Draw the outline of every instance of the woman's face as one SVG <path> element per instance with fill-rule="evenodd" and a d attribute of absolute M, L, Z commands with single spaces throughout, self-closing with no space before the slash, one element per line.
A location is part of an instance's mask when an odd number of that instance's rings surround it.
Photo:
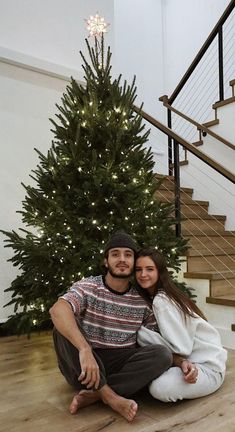
<path fill-rule="evenodd" d="M 148 290 L 149 294 L 154 294 L 156 286 L 159 276 L 159 274 L 155 264 L 151 258 L 147 256 L 143 256 L 145 257 L 141 257 L 137 258 L 135 268 L 135 275 L 137 283 L 139 284 L 141 288 Z"/>

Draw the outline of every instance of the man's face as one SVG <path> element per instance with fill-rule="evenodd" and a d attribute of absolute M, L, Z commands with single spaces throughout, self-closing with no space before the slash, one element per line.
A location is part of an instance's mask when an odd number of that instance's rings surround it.
<path fill-rule="evenodd" d="M 122 278 L 122 279 L 130 277 L 133 271 L 134 267 L 134 251 L 128 248 L 114 248 L 109 250 L 107 259 L 105 259 L 104 263 L 112 277 L 117 278 Z"/>

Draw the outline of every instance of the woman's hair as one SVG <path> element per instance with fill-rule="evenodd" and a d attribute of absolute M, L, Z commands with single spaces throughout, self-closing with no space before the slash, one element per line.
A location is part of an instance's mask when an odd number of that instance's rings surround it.
<path fill-rule="evenodd" d="M 159 276 L 158 280 L 156 284 L 156 291 L 154 292 L 154 296 L 159 292 L 165 293 L 169 298 L 175 302 L 182 311 L 186 320 L 187 316 L 195 317 L 195 313 L 204 319 L 206 319 L 202 312 L 196 305 L 188 296 L 188 295 L 178 288 L 172 279 L 168 271 L 166 261 L 163 255 L 158 251 L 154 249 L 150 248 L 140 250 L 137 254 L 137 259 L 140 257 L 148 257 L 152 260 L 156 267 L 158 272 Z M 147 290 L 142 288 L 137 283 L 137 288 L 140 294 L 146 299 L 149 304 L 152 304 L 152 300 Z"/>

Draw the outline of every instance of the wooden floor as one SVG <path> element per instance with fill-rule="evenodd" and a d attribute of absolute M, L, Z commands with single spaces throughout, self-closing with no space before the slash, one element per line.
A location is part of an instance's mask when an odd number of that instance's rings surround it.
<path fill-rule="evenodd" d="M 83 409 L 75 416 L 71 416 L 67 409 L 73 394 L 72 390 L 58 371 L 50 333 L 40 335 L 33 335 L 29 341 L 26 337 L 12 337 L 0 338 L 0 432 L 94 432 L 98 431 L 113 432 L 180 432 L 202 432 L 235 432 L 235 349 L 229 352 L 228 372 L 222 388 L 213 395 L 195 400 L 169 404 L 158 402 L 145 393 L 138 396 L 139 410 L 134 422 L 130 424 L 108 407 L 100 402 L 94 405 Z"/>

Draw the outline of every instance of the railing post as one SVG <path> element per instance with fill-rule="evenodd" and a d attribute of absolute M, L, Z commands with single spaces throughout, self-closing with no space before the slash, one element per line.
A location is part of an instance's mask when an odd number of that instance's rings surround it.
<path fill-rule="evenodd" d="M 172 176 L 173 174 L 173 170 L 172 165 L 173 161 L 172 148 L 172 140 L 170 136 L 168 134 L 168 168 L 169 176 Z M 169 108 L 167 111 L 167 116 L 168 126 L 171 130 L 172 124 L 172 120 L 171 111 Z"/>
<path fill-rule="evenodd" d="M 177 237 L 181 237 L 181 212 L 180 205 L 181 207 L 180 198 L 180 174 L 179 153 L 179 146 L 178 142 L 174 139 L 174 173 L 175 193 L 175 208 L 176 228 L 176 235 Z"/>
<path fill-rule="evenodd" d="M 220 101 L 224 100 L 224 85 L 223 66 L 223 31 L 222 24 L 218 32 L 218 55 L 219 73 L 219 99 Z"/>

